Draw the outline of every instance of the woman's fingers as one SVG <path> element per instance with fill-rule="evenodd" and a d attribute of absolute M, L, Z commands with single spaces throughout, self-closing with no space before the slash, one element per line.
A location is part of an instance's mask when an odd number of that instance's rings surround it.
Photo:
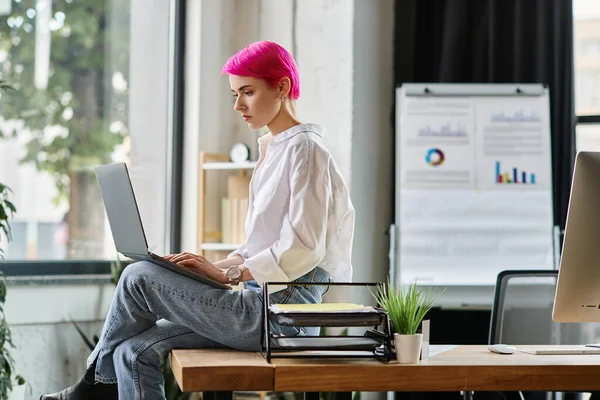
<path fill-rule="evenodd" d="M 191 259 L 187 259 L 182 261 L 181 261 L 177 264 L 179 265 L 192 270 L 199 271 L 203 272 L 202 266 L 198 264 L 196 260 Z"/>
<path fill-rule="evenodd" d="M 165 259 L 170 261 L 174 261 L 174 260 L 179 258 L 183 256 L 185 254 L 183 253 L 177 253 L 173 254 L 170 254 L 162 257 Z"/>
<path fill-rule="evenodd" d="M 177 263 L 181 261 L 189 258 L 189 256 L 184 253 L 179 253 L 181 254 L 177 254 L 170 260 L 173 262 Z"/>
<path fill-rule="evenodd" d="M 203 271 L 204 269 L 209 268 L 212 263 L 205 257 L 201 255 L 194 254 L 187 252 L 175 254 L 164 257 L 169 261 L 193 270 Z"/>
<path fill-rule="evenodd" d="M 208 262 L 206 258 L 200 255 L 197 255 L 189 253 L 183 253 L 173 258 L 173 262 L 178 262 L 184 260 L 196 260 L 199 262 L 204 263 Z"/>

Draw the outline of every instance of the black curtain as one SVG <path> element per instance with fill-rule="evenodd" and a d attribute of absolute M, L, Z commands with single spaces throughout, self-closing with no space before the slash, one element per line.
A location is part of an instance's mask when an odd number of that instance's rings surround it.
<path fill-rule="evenodd" d="M 573 31 L 572 0 L 396 0 L 395 75 L 396 86 L 409 82 L 472 83 L 540 83 L 548 85 L 550 93 L 551 141 L 554 208 L 554 221 L 564 229 L 568 202 L 574 154 L 573 64 Z"/>
<path fill-rule="evenodd" d="M 395 0 L 395 86 L 410 82 L 455 83 L 541 83 L 549 86 L 554 214 L 555 223 L 564 228 L 569 195 L 574 155 L 573 60 L 573 31 L 572 0 Z M 436 318 L 438 336 L 435 343 L 486 343 L 490 317 L 473 318 L 471 314 L 463 317 L 469 332 L 458 338 L 449 338 L 447 332 L 456 331 L 456 325 L 441 312 Z M 461 399 L 460 393 L 411 393 L 397 394 L 397 399 Z M 519 398 L 517 393 L 478 392 L 474 398 L 485 399 Z M 544 393 L 530 393 L 528 398 L 546 398 Z"/>

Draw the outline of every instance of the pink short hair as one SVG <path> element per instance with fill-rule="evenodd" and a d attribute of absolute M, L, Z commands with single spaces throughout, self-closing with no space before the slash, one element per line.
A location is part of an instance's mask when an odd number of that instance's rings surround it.
<path fill-rule="evenodd" d="M 281 78 L 286 77 L 290 78 L 291 84 L 289 96 L 292 100 L 296 100 L 300 96 L 299 83 L 299 76 L 296 63 L 291 54 L 281 46 L 276 43 L 268 41 L 255 42 L 233 55 L 226 63 L 221 72 L 241 76 L 249 76 L 265 80 L 270 85 L 274 87 L 278 84 Z"/>

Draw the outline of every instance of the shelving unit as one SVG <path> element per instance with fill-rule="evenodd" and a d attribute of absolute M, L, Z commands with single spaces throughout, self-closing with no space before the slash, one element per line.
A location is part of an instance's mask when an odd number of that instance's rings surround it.
<path fill-rule="evenodd" d="M 224 170 L 239 171 L 239 175 L 246 176 L 249 170 L 253 170 L 256 166 L 256 162 L 246 162 L 238 163 L 230 162 L 228 155 L 218 153 L 200 152 L 199 157 L 199 168 L 198 219 L 198 253 L 204 255 L 206 251 L 232 251 L 238 248 L 242 244 L 228 243 L 221 243 L 222 235 L 222 231 L 206 231 L 206 177 L 207 171 L 216 170 Z"/>

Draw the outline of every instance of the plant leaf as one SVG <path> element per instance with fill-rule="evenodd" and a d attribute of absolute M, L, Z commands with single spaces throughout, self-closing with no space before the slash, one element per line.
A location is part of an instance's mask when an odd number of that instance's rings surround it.
<path fill-rule="evenodd" d="M 4 201 L 4 202 L 7 207 L 14 213 L 16 213 L 16 208 L 13 203 L 7 200 Z"/>
<path fill-rule="evenodd" d="M 4 80 L 0 80 L 0 89 L 7 91 L 10 91 L 17 92 L 17 91 L 11 84 Z"/>
<path fill-rule="evenodd" d="M 72 319 L 70 319 L 71 323 L 72 323 L 82 339 L 83 339 L 88 348 L 93 351 L 95 347 L 95 345 L 90 341 L 82 330 L 76 322 Z"/>
<path fill-rule="evenodd" d="M 377 286 L 377 292 L 373 294 L 378 304 L 387 311 L 395 332 L 401 334 L 407 334 L 411 335 L 416 333 L 423 319 L 427 313 L 433 306 L 439 294 L 435 293 L 432 288 L 418 288 L 416 281 L 408 285 L 401 285 L 396 289 L 388 279 L 387 291 L 384 285 Z"/>

